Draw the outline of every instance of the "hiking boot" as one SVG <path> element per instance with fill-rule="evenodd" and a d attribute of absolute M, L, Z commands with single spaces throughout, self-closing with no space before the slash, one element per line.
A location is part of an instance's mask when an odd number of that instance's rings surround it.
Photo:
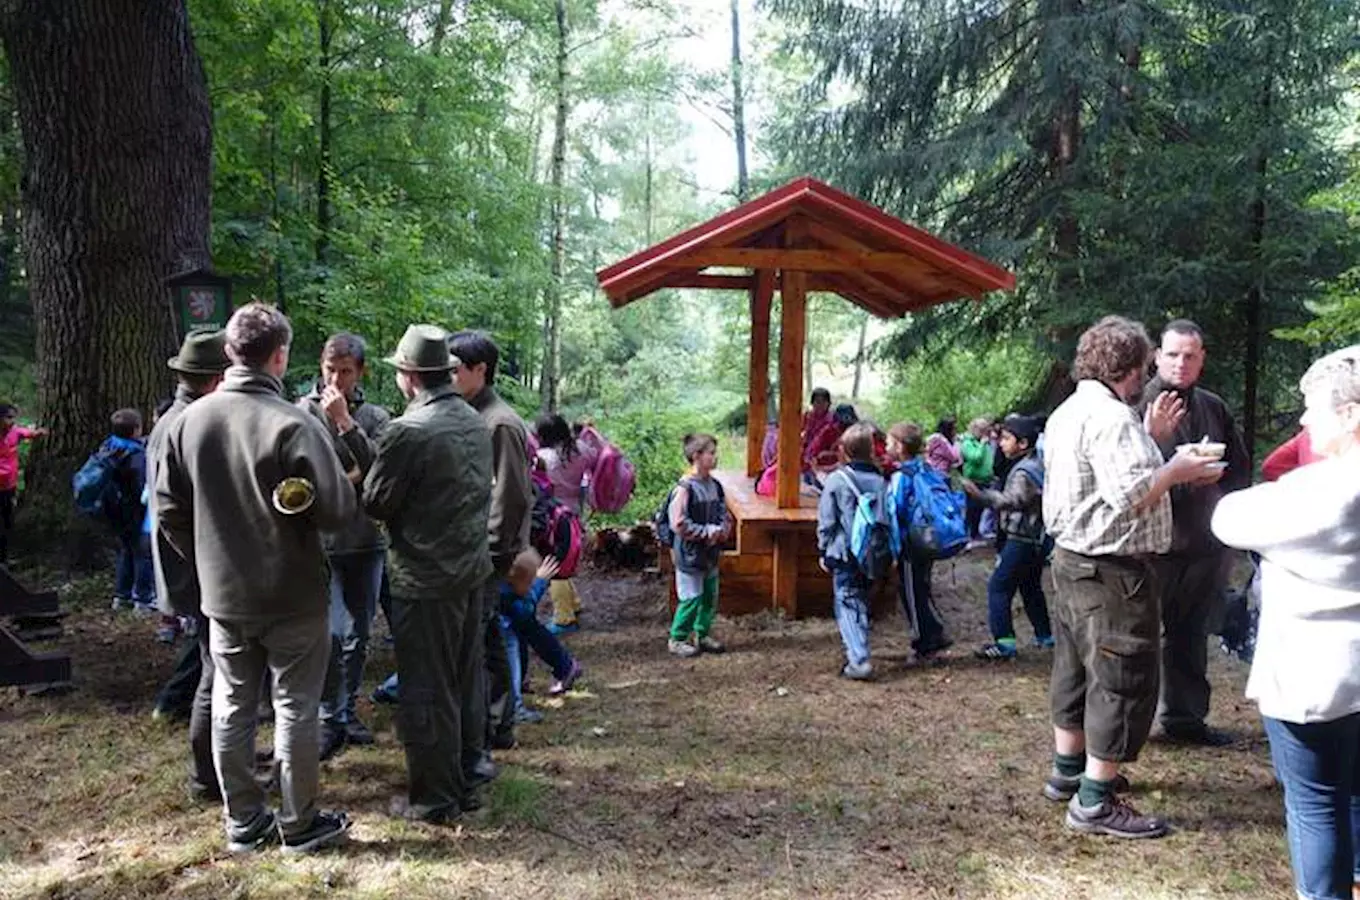
<path fill-rule="evenodd" d="M 1064 776 L 1054 770 L 1047 779 L 1042 790 L 1043 797 L 1055 802 L 1068 802 L 1076 795 L 1080 785 L 1081 775 L 1071 776 Z M 1121 773 L 1116 775 L 1112 783 L 1112 792 L 1117 795 L 1128 794 L 1131 790 L 1131 785 L 1128 779 Z"/>
<path fill-rule="evenodd" d="M 711 636 L 706 635 L 698 638 L 698 647 L 703 652 L 718 654 L 724 653 L 726 649 L 724 644 Z"/>
<path fill-rule="evenodd" d="M 696 656 L 700 651 L 696 646 L 688 641 L 679 641 L 672 639 L 668 641 L 668 652 L 672 655 L 683 658 L 690 658 Z"/>
<path fill-rule="evenodd" d="M 568 692 L 574 684 L 579 678 L 583 672 L 583 668 L 578 661 L 573 659 L 571 666 L 567 674 L 561 679 L 555 679 L 550 685 L 548 692 L 549 695 L 559 695 Z"/>
<path fill-rule="evenodd" d="M 311 824 L 305 831 L 289 836 L 284 836 L 282 842 L 282 853 L 287 854 L 301 854 L 314 852 L 343 840 L 351 825 L 348 816 L 342 812 L 323 812 L 315 813 Z"/>
<path fill-rule="evenodd" d="M 986 644 L 975 650 L 974 654 L 977 658 L 991 660 L 1013 660 L 1017 658 L 1018 652 L 1014 645 L 1008 645 L 995 642 Z"/>
<path fill-rule="evenodd" d="M 541 724 L 544 720 L 544 714 L 536 710 L 527 708 L 521 708 L 514 713 L 514 720 L 515 724 Z"/>
<path fill-rule="evenodd" d="M 871 662 L 867 661 L 857 664 L 847 663 L 841 671 L 841 675 L 847 679 L 859 681 L 866 681 L 871 679 L 873 674 Z"/>
<path fill-rule="evenodd" d="M 1191 746 L 1221 747 L 1233 744 L 1237 739 L 1230 733 L 1201 723 L 1197 725 L 1164 727 L 1160 733 L 1154 736 L 1154 740 L 1161 743 Z"/>
<path fill-rule="evenodd" d="M 494 780 L 499 774 L 499 767 L 486 755 L 475 763 L 472 767 L 464 772 L 465 781 L 469 792 Z"/>
<path fill-rule="evenodd" d="M 324 762 L 334 758 L 344 747 L 346 743 L 346 733 L 343 725 L 337 724 L 323 724 L 320 729 L 319 746 L 319 760 Z"/>
<path fill-rule="evenodd" d="M 255 851 L 275 842 L 279 836 L 276 818 L 273 812 L 267 809 L 260 812 L 247 828 L 234 832 L 229 826 L 227 850 L 232 853 L 246 853 Z"/>
<path fill-rule="evenodd" d="M 1069 802 L 1065 822 L 1067 828 L 1086 834 L 1098 834 L 1127 839 L 1161 838 L 1169 831 L 1166 821 L 1156 817 L 1142 815 L 1128 802 L 1116 796 L 1108 797 L 1096 807 L 1085 807 L 1080 804 L 1078 797 L 1074 796 Z"/>
<path fill-rule="evenodd" d="M 346 743 L 358 746 L 364 746 L 373 745 L 376 741 L 375 737 L 369 728 L 357 718 L 354 718 L 344 724 L 344 737 Z"/>

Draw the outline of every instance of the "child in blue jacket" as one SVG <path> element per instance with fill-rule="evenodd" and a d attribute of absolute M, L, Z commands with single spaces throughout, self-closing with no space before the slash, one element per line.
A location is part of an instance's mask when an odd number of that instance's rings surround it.
<path fill-rule="evenodd" d="M 530 548 L 523 551 L 516 557 L 500 587 L 499 608 L 501 629 L 504 636 L 511 677 L 510 701 L 516 722 L 541 722 L 542 715 L 524 707 L 522 699 L 524 657 L 520 651 L 521 643 L 526 644 L 551 669 L 554 679 L 548 691 L 550 695 L 562 694 L 570 689 L 583 672 L 583 668 L 565 648 L 557 637 L 537 620 L 537 608 L 558 570 L 558 561 L 554 558 L 543 559 L 536 550 Z"/>
<path fill-rule="evenodd" d="M 851 547 L 851 538 L 859 494 L 882 494 L 887 484 L 873 461 L 873 427 L 866 423 L 857 423 L 846 430 L 841 438 L 841 454 L 846 463 L 826 477 L 819 501 L 817 536 L 822 568 L 833 576 L 834 610 L 847 660 L 841 675 L 854 680 L 866 680 L 872 677 L 869 646 L 868 579 L 860 569 Z"/>
<path fill-rule="evenodd" d="M 111 606 L 115 610 L 129 607 L 147 616 L 157 615 L 153 567 L 149 539 L 144 528 L 148 511 L 144 501 L 146 471 L 146 456 L 141 415 L 136 409 L 120 409 L 111 416 L 111 433 L 96 451 L 114 461 L 114 474 L 117 484 L 116 501 L 105 507 L 104 513 L 119 541 L 114 596 Z"/>

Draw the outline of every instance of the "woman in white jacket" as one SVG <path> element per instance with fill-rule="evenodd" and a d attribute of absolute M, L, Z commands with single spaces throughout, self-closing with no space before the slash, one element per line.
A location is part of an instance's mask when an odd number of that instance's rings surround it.
<path fill-rule="evenodd" d="M 1261 604 L 1257 649 L 1246 692 L 1260 706 L 1276 772 L 1284 788 L 1287 829 L 1296 889 L 1301 899 L 1347 900 L 1360 894 L 1360 730 L 1360 344 L 1329 355 L 1312 364 L 1300 383 L 1306 405 L 1302 420 L 1323 460 L 1267 483 L 1223 497 L 1212 519 L 1212 531 L 1227 545 L 1261 554 Z"/>

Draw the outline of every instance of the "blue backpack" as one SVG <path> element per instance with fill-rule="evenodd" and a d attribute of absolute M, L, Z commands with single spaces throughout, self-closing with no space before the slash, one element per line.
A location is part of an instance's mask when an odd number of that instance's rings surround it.
<path fill-rule="evenodd" d="M 116 451 L 101 447 L 89 456 L 85 462 L 72 477 L 73 496 L 77 510 L 83 515 L 114 517 L 122 504 L 120 470 L 125 457 Z"/>
<path fill-rule="evenodd" d="M 887 495 L 892 535 L 892 552 L 898 557 L 906 550 L 924 554 L 927 558 L 939 560 L 951 558 L 964 550 L 968 542 L 965 518 L 965 500 L 962 494 L 951 489 L 947 478 L 928 466 L 918 462 L 913 466 L 904 467 L 892 478 Z"/>
<path fill-rule="evenodd" d="M 891 527 L 884 492 L 878 491 L 867 493 L 861 491 L 849 469 L 841 469 L 841 473 L 856 497 L 856 504 L 853 522 L 849 537 L 850 549 L 862 574 L 871 581 L 883 578 L 889 573 L 894 559 L 892 546 Z"/>

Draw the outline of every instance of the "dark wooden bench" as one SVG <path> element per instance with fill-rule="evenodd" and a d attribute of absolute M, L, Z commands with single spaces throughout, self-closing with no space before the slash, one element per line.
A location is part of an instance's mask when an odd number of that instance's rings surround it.
<path fill-rule="evenodd" d="M 69 655 L 62 653 L 34 653 L 20 638 L 15 630 L 43 637 L 60 635 L 60 621 L 64 614 L 58 608 L 58 596 L 54 591 L 35 592 L 28 589 L 4 566 L 0 566 L 0 617 L 11 618 L 16 630 L 0 624 L 0 686 L 17 686 L 36 685 L 55 686 L 68 685 L 71 680 L 71 667 Z"/>

